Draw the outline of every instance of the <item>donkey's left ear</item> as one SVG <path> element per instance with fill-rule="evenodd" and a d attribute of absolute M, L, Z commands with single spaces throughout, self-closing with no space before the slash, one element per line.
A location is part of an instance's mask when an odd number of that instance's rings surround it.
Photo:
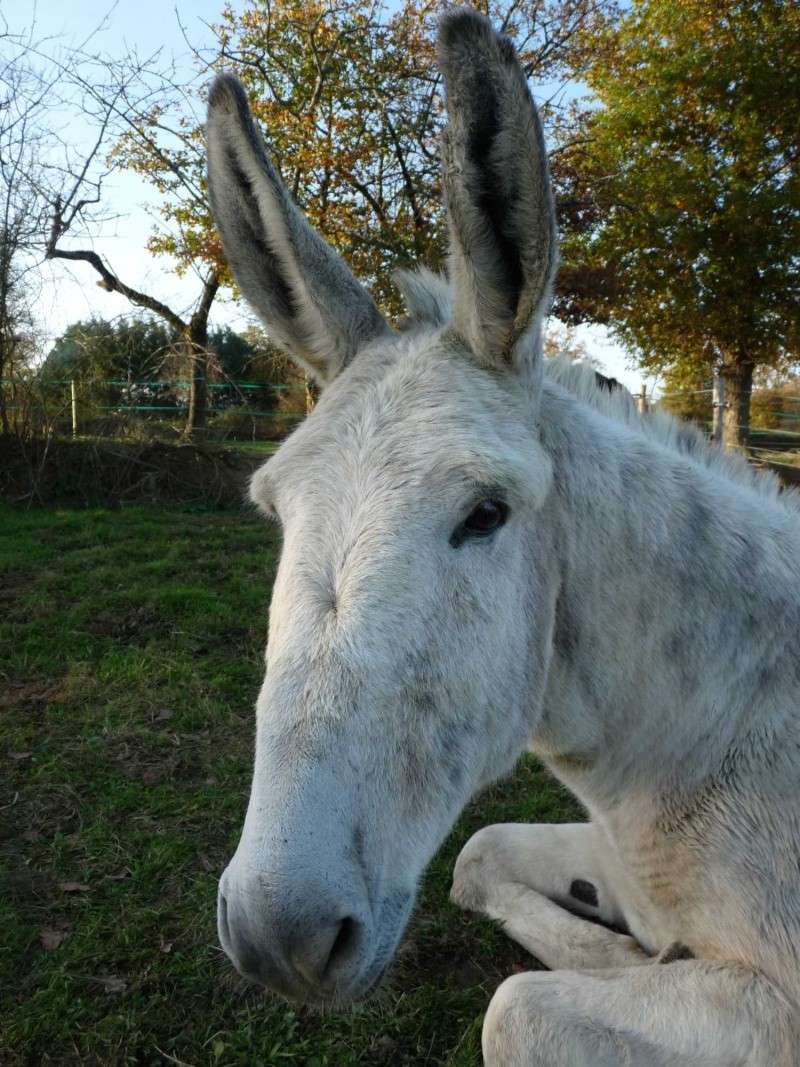
<path fill-rule="evenodd" d="M 454 292 L 453 326 L 481 361 L 497 367 L 509 366 L 538 379 L 541 369 L 540 321 L 548 306 L 557 258 L 555 218 L 542 127 L 512 42 L 494 31 L 486 17 L 465 8 L 443 18 L 439 29 L 439 62 L 446 86 L 448 122 L 443 138 L 444 185 L 450 232 L 450 274 Z"/>
<path fill-rule="evenodd" d="M 332 380 L 361 347 L 389 329 L 370 297 L 342 260 L 306 220 L 289 195 L 269 157 L 252 117 L 243 87 L 232 75 L 219 75 L 210 89 L 207 131 L 208 179 L 212 211 L 227 257 L 241 291 L 262 318 L 271 337 L 323 386 Z"/>

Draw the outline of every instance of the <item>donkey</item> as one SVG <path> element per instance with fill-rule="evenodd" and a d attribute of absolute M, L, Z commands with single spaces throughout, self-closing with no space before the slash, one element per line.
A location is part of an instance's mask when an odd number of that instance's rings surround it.
<path fill-rule="evenodd" d="M 479 831 L 457 859 L 453 900 L 494 918 L 551 970 L 514 975 L 498 987 L 485 1018 L 482 1053 L 488 1065 L 800 1065 L 800 650 L 800 524 L 797 503 L 670 420 L 639 417 L 623 392 L 598 388 L 591 373 L 544 365 L 540 335 L 556 264 L 554 211 L 541 127 L 514 49 L 481 15 L 462 9 L 443 18 L 438 45 L 448 107 L 442 169 L 450 233 L 449 284 L 425 272 L 403 278 L 413 325 L 396 333 L 339 258 L 309 226 L 280 183 L 236 79 L 222 74 L 211 88 L 208 123 L 209 189 L 214 216 L 237 283 L 273 335 L 323 387 L 317 408 L 252 479 L 252 500 L 283 527 L 284 546 L 272 597 L 265 680 L 258 699 L 254 779 L 240 843 L 219 884 L 220 942 L 241 973 L 298 1002 L 339 1006 L 365 996 L 380 982 L 405 928 L 421 874 L 467 801 L 531 748 L 584 804 L 590 821 L 572 825 L 500 825 Z"/>

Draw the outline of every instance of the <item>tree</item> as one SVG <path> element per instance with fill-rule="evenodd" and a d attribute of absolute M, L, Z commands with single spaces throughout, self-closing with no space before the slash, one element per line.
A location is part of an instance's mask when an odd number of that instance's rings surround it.
<path fill-rule="evenodd" d="M 167 355 L 178 339 L 176 332 L 154 318 L 139 317 L 121 318 L 114 321 L 94 317 L 88 320 L 72 323 L 55 342 L 42 368 L 43 377 L 74 378 L 88 382 L 113 381 L 130 383 L 158 378 Z"/>
<path fill-rule="evenodd" d="M 228 6 L 217 29 L 219 61 L 237 72 L 248 90 L 253 110 L 267 132 L 269 146 L 288 187 L 318 230 L 342 253 L 388 315 L 403 313 L 391 276 L 394 268 L 422 263 L 441 267 L 447 240 L 440 185 L 439 139 L 444 118 L 435 53 L 436 28 L 445 3 L 420 4 L 406 0 L 389 16 L 375 0 L 250 0 L 241 11 Z M 581 63 L 572 50 L 579 29 L 601 26 L 615 7 L 607 0 L 489 0 L 478 4 L 514 41 L 529 76 L 537 83 L 554 83 Z M 550 132 L 558 141 L 570 132 L 573 110 L 560 110 L 551 99 L 543 107 Z"/>
<path fill-rule="evenodd" d="M 583 134 L 569 150 L 575 202 L 589 206 L 590 223 L 582 233 L 567 233 L 564 259 L 596 273 L 603 283 L 590 300 L 592 318 L 608 323 L 650 373 L 670 370 L 673 380 L 709 378 L 717 365 L 726 384 L 725 443 L 730 446 L 746 443 L 753 372 L 758 367 L 785 367 L 798 358 L 800 346 L 800 154 L 800 7 L 782 0 L 636 0 L 617 24 L 582 31 L 582 54 L 592 57 L 584 75 L 600 105 L 586 115 Z"/>
<path fill-rule="evenodd" d="M 197 57 L 210 74 L 221 67 L 235 72 L 243 82 L 272 154 L 291 193 L 315 225 L 369 286 L 385 313 L 399 317 L 403 310 L 391 277 L 395 268 L 424 262 L 433 267 L 441 266 L 446 245 L 439 179 L 439 136 L 443 120 L 435 55 L 435 31 L 444 3 L 421 4 L 406 0 L 391 15 L 375 0 L 248 0 L 242 8 L 226 7 L 215 31 L 216 45 Z M 163 216 L 168 229 L 153 234 L 150 250 L 171 255 L 181 271 L 199 260 L 218 265 L 222 254 L 204 194 L 204 146 L 202 125 L 171 117 L 160 100 L 139 125 L 120 140 L 115 157 L 153 182 L 164 195 Z M 612 0 L 494 0 L 481 6 L 513 37 L 533 79 L 554 81 L 579 63 L 571 52 L 579 27 L 598 25 L 613 8 Z M 552 102 L 547 110 L 553 132 L 570 129 L 569 119 Z M 183 196 L 186 171 L 203 196 Z M 154 154 L 147 140 L 161 144 L 166 134 L 172 147 Z"/>
<path fill-rule="evenodd" d="M 271 399 L 284 415 L 295 415 L 308 407 L 308 388 L 310 380 L 298 367 L 285 351 L 271 342 L 265 329 L 259 325 L 253 324 L 245 329 L 242 335 L 251 350 L 251 354 L 248 366 L 248 377 L 254 381 L 269 383 L 273 387 L 279 387 L 272 394 Z"/>
<path fill-rule="evenodd" d="M 246 337 L 227 326 L 213 328 L 209 335 L 208 349 L 213 355 L 212 373 L 216 373 L 220 378 L 233 382 L 240 381 L 250 374 L 255 350 Z"/>
<path fill-rule="evenodd" d="M 428 16 L 409 3 L 388 19 L 372 0 L 280 0 L 276 3 L 253 1 L 240 12 L 227 7 L 217 32 L 221 64 L 235 69 L 250 95 L 255 114 L 266 132 L 269 148 L 290 190 L 316 227 L 342 253 L 388 313 L 399 314 L 402 308 L 391 280 L 392 269 L 419 261 L 440 262 L 445 245 L 438 179 L 438 83 Z"/>
<path fill-rule="evenodd" d="M 207 402 L 207 364 L 209 315 L 223 279 L 224 264 L 206 249 L 194 258 L 188 248 L 179 264 L 183 270 L 195 267 L 201 276 L 199 296 L 188 314 L 179 312 L 162 300 L 122 279 L 107 261 L 91 248 L 74 247 L 75 236 L 88 237 L 96 227 L 96 206 L 101 202 L 106 160 L 111 167 L 126 165 L 119 144 L 135 144 L 142 158 L 149 160 L 154 171 L 165 165 L 176 182 L 170 191 L 177 202 L 177 211 L 206 211 L 203 180 L 199 173 L 199 145 L 193 155 L 183 150 L 191 141 L 179 137 L 182 116 L 176 129 L 163 128 L 157 119 L 168 102 L 187 96 L 172 80 L 170 71 L 159 69 L 157 57 L 142 61 L 132 54 L 117 60 L 96 56 L 78 56 L 67 74 L 81 95 L 84 114 L 96 126 L 97 138 L 82 160 L 72 162 L 58 191 L 52 196 L 46 250 L 48 259 L 87 262 L 99 276 L 98 285 L 111 292 L 118 292 L 132 304 L 159 316 L 176 334 L 189 368 L 190 390 L 185 434 L 190 437 L 205 421 Z M 161 144 L 157 134 L 166 134 L 168 145 Z M 113 152 L 111 142 L 116 142 L 119 151 Z"/>
<path fill-rule="evenodd" d="M 181 376 L 185 368 L 180 366 L 183 340 L 175 330 L 154 316 L 132 316 L 108 320 L 98 317 L 72 323 L 55 342 L 39 372 L 42 383 L 49 388 L 68 385 L 68 379 L 79 385 L 90 402 L 102 402 L 108 405 L 142 403 L 172 404 L 178 411 L 186 408 L 189 392 Z M 257 336 L 250 340 L 226 326 L 210 329 L 207 343 L 209 387 L 214 391 L 214 401 L 208 411 L 234 405 L 263 408 L 275 405 L 274 383 L 281 380 L 271 377 L 274 369 L 272 361 L 264 361 Z M 62 388 L 62 397 L 69 393 Z"/>
<path fill-rule="evenodd" d="M 41 237 L 46 208 L 46 199 L 43 194 L 44 168 L 43 158 L 53 139 L 46 120 L 49 99 L 53 93 L 54 83 L 30 60 L 30 54 L 37 46 L 30 30 L 22 33 L 1 32 L 2 58 L 0 62 L 0 432 L 9 433 L 6 380 L 30 357 L 34 329 L 32 303 L 36 290 L 37 250 L 41 248 Z"/>
<path fill-rule="evenodd" d="M 390 278 L 395 268 L 416 262 L 441 265 L 445 241 L 439 182 L 438 143 L 442 117 L 434 52 L 435 28 L 443 3 L 420 6 L 409 0 L 391 15 L 375 0 L 249 0 L 242 11 L 224 10 L 213 48 L 199 58 L 208 74 L 222 66 L 235 69 L 245 84 L 287 184 L 313 222 L 371 287 L 386 314 L 400 315 L 400 298 Z M 157 60 L 84 57 L 70 74 L 98 131 L 97 143 L 84 161 L 70 167 L 71 178 L 53 200 L 47 253 L 51 258 L 86 262 L 96 271 L 103 287 L 160 316 L 181 337 L 193 371 L 187 430 L 201 426 L 206 408 L 210 310 L 220 286 L 232 285 L 209 212 L 205 184 L 205 151 L 202 122 L 205 88 L 181 82 Z M 125 280 L 78 236 L 93 234 L 91 213 L 102 196 L 103 162 L 110 166 L 131 169 L 156 188 L 161 197 L 160 222 L 148 243 L 151 253 L 170 256 L 178 273 L 196 273 L 202 278 L 202 290 L 192 315 L 186 316 Z M 494 20 L 513 36 L 530 74 L 538 81 L 551 81 L 565 74 L 579 28 L 598 25 L 613 7 L 613 0 L 513 0 L 484 4 Z M 546 109 L 556 134 L 569 127 L 569 120 L 551 103 Z"/>
<path fill-rule="evenodd" d="M 661 380 L 661 395 L 658 402 L 660 407 L 681 419 L 694 421 L 709 433 L 712 429 L 713 411 L 712 384 L 712 368 L 702 361 L 690 363 L 684 361 L 673 365 L 666 369 Z"/>

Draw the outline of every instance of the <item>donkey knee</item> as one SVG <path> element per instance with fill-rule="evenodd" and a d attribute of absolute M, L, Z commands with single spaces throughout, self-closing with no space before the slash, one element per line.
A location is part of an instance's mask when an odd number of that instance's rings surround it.
<path fill-rule="evenodd" d="M 450 899 L 465 910 L 482 911 L 486 906 L 492 885 L 502 878 L 503 863 L 501 858 L 503 825 L 485 827 L 475 833 L 462 849 L 455 864 Z"/>
<path fill-rule="evenodd" d="M 611 1034 L 594 1026 L 576 1010 L 563 986 L 569 984 L 553 973 L 524 973 L 512 977 L 503 982 L 492 997 L 483 1026 L 482 1039 L 483 1056 L 486 1067 L 621 1067 L 620 1051 Z"/>

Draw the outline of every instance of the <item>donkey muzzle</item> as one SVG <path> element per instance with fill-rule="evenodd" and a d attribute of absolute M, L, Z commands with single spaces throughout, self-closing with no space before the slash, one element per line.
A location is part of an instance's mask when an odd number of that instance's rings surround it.
<path fill-rule="evenodd" d="M 337 878 L 305 881 L 293 891 L 285 880 L 239 867 L 234 860 L 221 878 L 218 897 L 218 928 L 221 945 L 238 971 L 247 978 L 291 1000 L 311 1004 L 347 1003 L 367 995 L 381 979 L 404 927 L 411 904 L 411 894 L 405 894 L 377 909 L 377 922 L 367 896 L 357 879 L 335 892 Z M 398 907 L 402 897 L 406 906 Z"/>

